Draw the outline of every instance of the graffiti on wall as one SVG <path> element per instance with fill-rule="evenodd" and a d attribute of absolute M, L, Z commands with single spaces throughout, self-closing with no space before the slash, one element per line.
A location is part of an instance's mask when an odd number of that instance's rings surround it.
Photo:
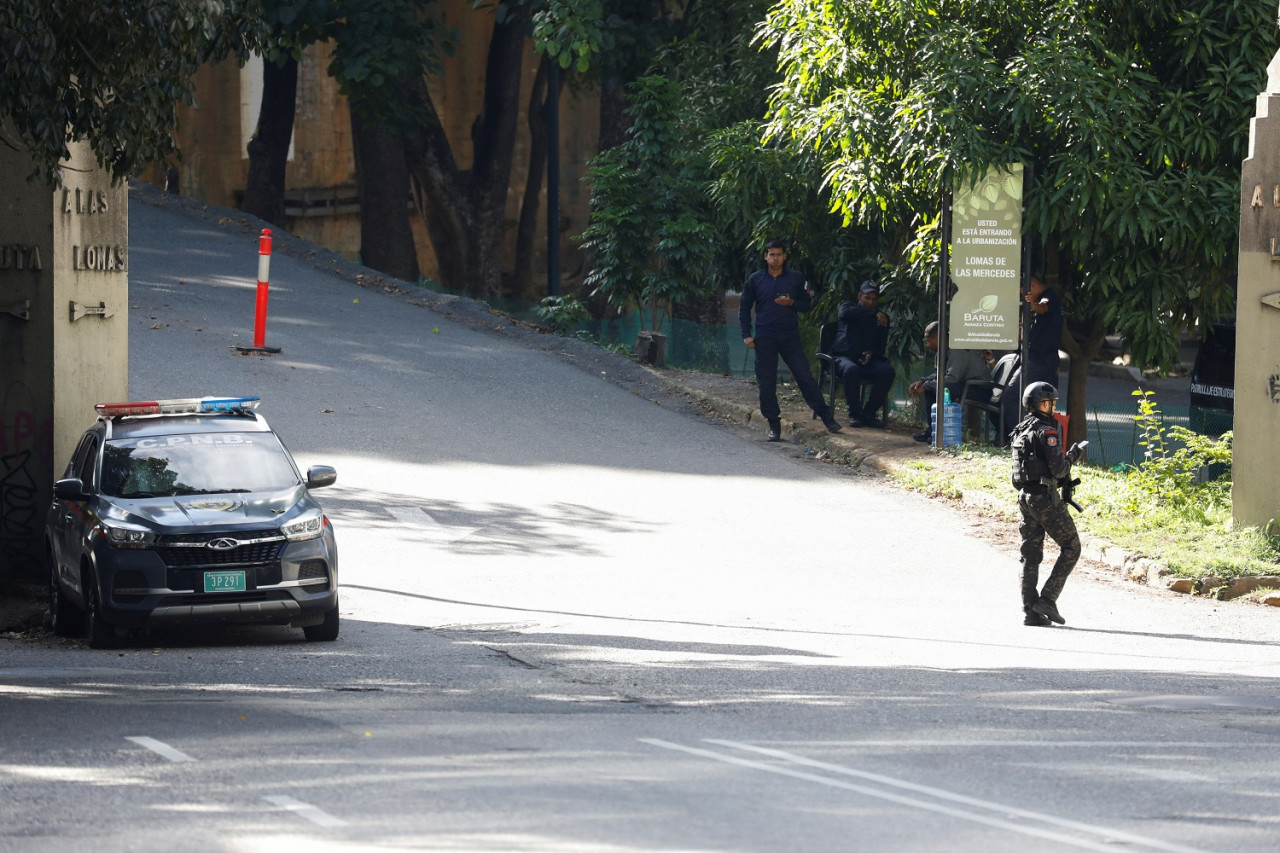
<path fill-rule="evenodd" d="M 40 538 L 44 508 L 39 483 L 48 480 L 52 460 L 53 428 L 51 417 L 40 415 L 35 409 L 33 396 L 24 384 L 11 383 L 0 400 L 0 556 L 0 560 L 10 569 L 30 570 L 38 566 L 40 554 Z"/>

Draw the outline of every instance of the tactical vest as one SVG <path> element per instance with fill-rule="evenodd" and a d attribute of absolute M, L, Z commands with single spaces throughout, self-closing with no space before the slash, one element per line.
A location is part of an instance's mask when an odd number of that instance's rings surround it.
<path fill-rule="evenodd" d="M 1036 433 L 1037 421 L 1033 416 L 1020 422 L 1011 438 L 1012 462 L 1012 485 L 1018 489 L 1041 483 L 1043 477 L 1050 475 L 1048 467 L 1036 451 Z"/>

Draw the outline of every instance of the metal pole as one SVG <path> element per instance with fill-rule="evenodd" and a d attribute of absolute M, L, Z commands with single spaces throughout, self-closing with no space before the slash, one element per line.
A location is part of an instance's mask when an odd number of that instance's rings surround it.
<path fill-rule="evenodd" d="M 1027 239 L 1026 227 L 1027 219 L 1026 213 L 1029 195 L 1034 183 L 1034 163 L 1028 162 L 1024 167 L 1022 203 L 1022 221 L 1023 225 L 1022 248 L 1021 293 L 1029 293 L 1029 284 L 1031 272 L 1032 250 L 1031 241 Z M 1029 363 L 1029 332 L 1032 319 L 1030 305 L 1024 298 L 1022 302 L 1020 340 L 1020 356 L 1019 379 L 1016 402 L 1018 414 L 1015 418 L 1015 424 L 1026 413 L 1022 411 L 1022 401 L 1027 383 L 1027 367 Z"/>
<path fill-rule="evenodd" d="M 547 220 L 546 224 L 547 238 L 547 295 L 552 296 L 560 295 L 560 287 L 560 188 L 559 113 L 558 107 L 560 90 L 559 64 L 553 59 L 548 59 L 547 97 L 546 106 L 547 148 Z"/>
<path fill-rule="evenodd" d="M 947 354 L 948 330 L 948 308 L 950 284 L 949 268 L 951 227 L 952 172 L 948 167 L 943 176 L 944 183 L 940 221 L 940 259 L 938 281 L 938 350 L 936 356 L 936 367 L 935 410 L 937 414 L 933 437 L 934 448 L 942 448 L 945 431 L 946 408 L 944 404 L 945 390 L 945 366 Z"/>

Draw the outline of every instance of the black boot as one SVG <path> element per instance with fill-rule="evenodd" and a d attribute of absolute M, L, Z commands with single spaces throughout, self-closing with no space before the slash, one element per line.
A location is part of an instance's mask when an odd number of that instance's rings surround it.
<path fill-rule="evenodd" d="M 1061 625 L 1066 624 L 1065 620 L 1059 613 L 1056 607 L 1056 603 L 1046 598 L 1040 597 L 1031 607 L 1033 612 L 1047 618 L 1053 622 Z"/>

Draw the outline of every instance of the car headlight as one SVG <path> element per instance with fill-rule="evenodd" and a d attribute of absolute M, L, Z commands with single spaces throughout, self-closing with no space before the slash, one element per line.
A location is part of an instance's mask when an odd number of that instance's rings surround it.
<path fill-rule="evenodd" d="M 108 541 L 113 547 L 127 549 L 147 549 L 154 546 L 157 534 L 144 528 L 105 523 L 102 525 Z"/>
<path fill-rule="evenodd" d="M 306 514 L 282 526 L 282 530 L 289 541 L 302 541 L 317 538 L 321 535 L 323 524 L 323 515 L 317 511 Z"/>

